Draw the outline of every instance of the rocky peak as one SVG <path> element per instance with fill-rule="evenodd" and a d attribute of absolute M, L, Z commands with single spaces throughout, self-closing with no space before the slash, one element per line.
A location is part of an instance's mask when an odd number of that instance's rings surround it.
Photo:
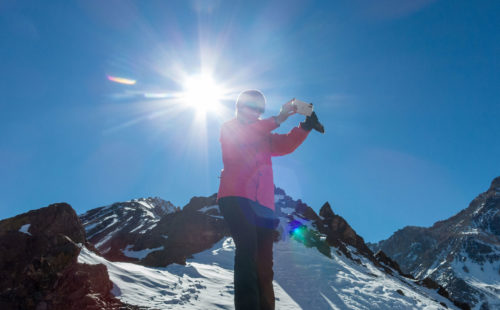
<path fill-rule="evenodd" d="M 44 208 L 28 212 L 6 220 L 1 220 L 0 231 L 5 233 L 15 231 L 21 231 L 28 235 L 35 236 L 42 236 L 47 237 L 62 234 L 68 237 L 73 241 L 77 243 L 85 243 L 85 232 L 77 215 L 70 205 L 63 203 L 56 203 Z"/>
<path fill-rule="evenodd" d="M 129 202 L 134 203 L 138 203 L 139 205 L 136 204 L 132 206 L 145 208 L 149 210 L 153 213 L 155 217 L 160 218 L 166 214 L 178 211 L 181 209 L 173 205 L 170 201 L 166 201 L 158 197 L 149 197 L 145 198 L 141 198 L 133 199 Z"/>
<path fill-rule="evenodd" d="M 332 210 L 330 205 L 327 201 L 320 209 L 320 214 L 323 224 L 319 230 L 327 235 L 327 241 L 329 244 L 338 248 L 343 252 L 347 253 L 345 245 L 353 246 L 358 251 L 365 256 L 371 258 L 373 257 L 373 253 L 367 246 L 362 238 L 352 228 L 343 217 L 335 214 Z"/>
<path fill-rule="evenodd" d="M 490 190 L 493 190 L 500 191 L 500 176 L 493 179 L 493 180 L 490 187 Z"/>
<path fill-rule="evenodd" d="M 80 248 L 85 244 L 85 232 L 74 210 L 67 203 L 59 203 L 0 221 L 0 279 L 0 308 L 5 309 L 115 309 L 121 306 L 120 302 L 111 295 L 112 284 L 109 280 L 105 265 L 87 266 L 77 263 L 77 258 L 80 252 Z"/>
<path fill-rule="evenodd" d="M 170 210 L 162 215 L 158 213 L 152 214 L 152 208 L 161 205 L 173 206 L 172 204 L 158 198 L 135 199 L 127 202 L 119 202 L 107 207 L 91 210 L 80 216 L 89 235 L 89 240 L 96 245 L 106 259 L 113 261 L 119 261 L 134 262 L 148 266 L 161 267 L 174 263 L 185 264 L 187 257 L 209 248 L 229 232 L 221 215 L 216 202 L 217 194 L 206 197 L 193 197 L 183 208 L 167 209 Z"/>
<path fill-rule="evenodd" d="M 329 219 L 334 217 L 335 215 L 331 208 L 330 204 L 327 202 L 321 207 L 319 215 L 325 219 Z"/>
<path fill-rule="evenodd" d="M 106 206 L 93 209 L 80 216 L 86 231 L 89 240 L 107 259 L 116 260 L 131 261 L 118 249 L 122 249 L 138 240 L 141 235 L 145 234 L 156 226 L 161 218 L 169 214 L 179 212 L 180 208 L 175 206 L 170 202 L 157 197 L 139 198 L 124 202 L 119 202 Z"/>
<path fill-rule="evenodd" d="M 204 207 L 211 205 L 217 205 L 217 194 L 214 194 L 208 197 L 199 196 L 196 196 L 191 198 L 188 204 L 183 207 L 182 210 L 187 211 L 197 211 Z"/>

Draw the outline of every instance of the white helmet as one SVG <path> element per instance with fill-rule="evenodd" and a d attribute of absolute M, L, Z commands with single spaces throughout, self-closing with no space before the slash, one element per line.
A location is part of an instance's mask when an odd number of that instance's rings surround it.
<path fill-rule="evenodd" d="M 236 107 L 237 111 L 241 109 L 244 105 L 245 106 L 258 111 L 262 114 L 265 110 L 266 99 L 261 91 L 257 90 L 246 90 L 241 92 L 238 97 L 236 103 Z"/>

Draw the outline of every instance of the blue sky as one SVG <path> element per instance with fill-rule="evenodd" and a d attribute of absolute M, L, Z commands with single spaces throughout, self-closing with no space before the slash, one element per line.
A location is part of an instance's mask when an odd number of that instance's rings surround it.
<path fill-rule="evenodd" d="M 282 104 L 293 97 L 312 102 L 327 131 L 323 136 L 314 131 L 294 154 L 274 159 L 275 183 L 296 199 L 301 199 L 317 210 L 327 201 L 367 241 L 378 241 L 407 225 L 428 226 L 461 210 L 500 173 L 500 67 L 498 57 L 500 53 L 500 1 L 399 0 L 367 1 L 211 1 L 200 1 L 4 1 L 0 2 L 0 176 L 0 219 L 56 202 L 68 202 L 80 213 L 99 206 L 146 196 L 159 196 L 183 207 L 193 195 L 211 195 L 217 191 L 219 170 L 223 168 L 218 138 L 220 125 L 231 116 L 238 91 L 248 88 L 260 88 L 269 100 L 265 116 L 275 115 Z M 201 119 L 194 109 L 163 99 L 144 98 L 144 93 L 177 93 L 182 87 L 178 74 L 193 75 L 210 68 L 215 80 L 230 89 L 223 103 L 226 114 L 208 113 Z M 108 74 L 137 80 L 135 85 L 116 84 L 107 79 Z M 285 133 L 303 119 L 295 115 L 276 131 Z"/>

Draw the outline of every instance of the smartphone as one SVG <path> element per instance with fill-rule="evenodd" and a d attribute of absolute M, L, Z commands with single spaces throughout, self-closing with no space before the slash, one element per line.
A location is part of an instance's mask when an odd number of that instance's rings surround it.
<path fill-rule="evenodd" d="M 311 103 L 307 103 L 303 101 L 295 99 L 292 102 L 292 104 L 295 108 L 297 113 L 307 116 L 309 116 L 312 114 L 313 110 L 313 106 Z"/>

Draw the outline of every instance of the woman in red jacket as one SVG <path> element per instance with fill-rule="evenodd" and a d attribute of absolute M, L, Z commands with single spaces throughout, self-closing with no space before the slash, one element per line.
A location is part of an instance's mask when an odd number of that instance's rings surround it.
<path fill-rule="evenodd" d="M 273 285 L 273 232 L 278 223 L 275 215 L 273 175 L 271 157 L 284 155 L 293 152 L 307 137 L 311 129 L 321 127 L 314 113 L 287 134 L 271 133 L 291 115 L 296 114 L 290 101 L 283 105 L 278 116 L 265 119 L 259 119 L 265 108 L 265 98 L 259 90 L 247 90 L 240 94 L 236 103 L 236 117 L 222 125 L 220 138 L 224 168 L 222 171 L 218 197 L 220 209 L 228 225 L 236 246 L 234 272 L 235 310 L 256 309 L 266 310 L 275 308 Z"/>

